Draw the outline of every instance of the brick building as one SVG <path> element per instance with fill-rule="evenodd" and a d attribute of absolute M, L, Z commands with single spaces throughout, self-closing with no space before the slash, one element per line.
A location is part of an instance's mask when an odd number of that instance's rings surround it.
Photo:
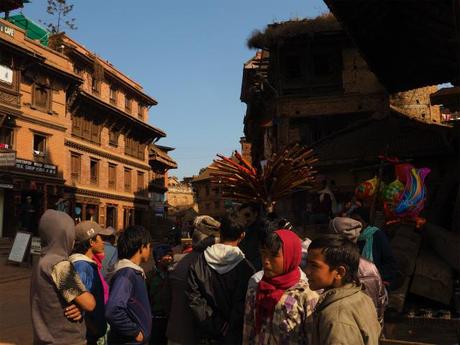
<path fill-rule="evenodd" d="M 134 223 L 149 226 L 152 194 L 149 195 L 150 180 L 156 178 L 152 166 L 158 160 L 150 155 L 150 144 L 166 135 L 163 131 L 149 124 L 148 109 L 158 103 L 139 85 L 106 61 L 98 57 L 81 45 L 65 35 L 56 36 L 40 41 L 29 38 L 30 32 L 17 27 L 21 24 L 12 17 L 13 23 L 0 20 L 0 47 L 2 51 L 0 66 L 0 129 L 3 158 L 16 154 L 9 162 L 3 160 L 0 175 L 0 216 L 4 224 L 0 224 L 0 236 L 13 236 L 18 227 L 25 227 L 36 232 L 36 223 L 41 213 L 48 208 L 60 207 L 77 220 L 93 220 L 104 226 L 113 226 L 117 230 Z M 163 179 L 166 172 L 170 165 L 162 173 Z M 48 33 L 42 29 L 47 38 Z"/>
<path fill-rule="evenodd" d="M 372 120 L 390 117 L 399 119 L 401 114 L 409 119 L 436 126 L 441 124 L 441 114 L 438 106 L 430 104 L 430 95 L 437 87 L 429 86 L 412 90 L 400 90 L 390 94 L 369 67 L 356 46 L 332 14 L 326 14 L 313 19 L 295 20 L 268 25 L 264 32 L 257 32 L 247 41 L 250 47 L 258 49 L 257 54 L 244 65 L 241 100 L 248 105 L 244 121 L 244 129 L 247 139 L 252 145 L 252 158 L 256 166 L 261 162 L 290 144 L 297 143 L 317 149 L 320 165 L 318 169 L 323 178 L 336 183 L 336 188 L 345 194 L 351 192 L 360 179 L 374 173 L 371 169 L 359 174 L 349 172 L 352 164 L 374 166 L 379 163 L 378 154 L 385 154 L 385 147 L 374 145 L 370 160 L 345 161 L 348 153 L 339 148 L 333 159 L 318 147 L 333 140 L 343 131 L 359 125 L 364 134 L 366 129 L 363 123 L 371 124 Z M 279 212 L 301 221 L 310 193 L 304 191 L 295 194 L 289 199 L 279 205 Z M 370 137 L 363 135 L 359 137 L 361 147 Z"/>

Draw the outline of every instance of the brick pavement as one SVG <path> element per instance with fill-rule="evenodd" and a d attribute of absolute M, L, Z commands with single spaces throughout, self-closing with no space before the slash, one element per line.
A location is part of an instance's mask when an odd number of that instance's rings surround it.
<path fill-rule="evenodd" d="M 6 258 L 1 258 L 0 265 L 0 344 L 30 345 L 33 341 L 29 299 L 30 280 L 31 268 L 10 265 L 6 265 Z"/>

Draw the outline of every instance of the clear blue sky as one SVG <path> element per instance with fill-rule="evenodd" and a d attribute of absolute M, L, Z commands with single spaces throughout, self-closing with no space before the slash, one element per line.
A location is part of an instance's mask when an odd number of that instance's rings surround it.
<path fill-rule="evenodd" d="M 170 171 L 171 175 L 182 177 L 197 174 L 199 169 L 210 164 L 217 152 L 227 155 L 239 147 L 239 139 L 243 134 L 243 118 L 247 106 L 239 101 L 243 63 L 256 53 L 246 47 L 246 40 L 255 29 L 262 29 L 269 23 L 295 18 L 313 17 L 328 11 L 322 0 L 133 0 L 129 1 L 115 0 L 68 0 L 75 5 L 72 16 L 76 18 L 78 30 L 66 32 L 89 49 L 110 62 L 124 73 L 142 85 L 148 94 L 158 100 L 159 104 L 150 110 L 150 123 L 165 130 L 168 136 L 158 143 L 177 148 L 170 154 L 179 164 L 179 169 Z M 46 0 L 32 0 L 32 4 L 26 4 L 23 13 L 35 21 L 46 18 Z"/>

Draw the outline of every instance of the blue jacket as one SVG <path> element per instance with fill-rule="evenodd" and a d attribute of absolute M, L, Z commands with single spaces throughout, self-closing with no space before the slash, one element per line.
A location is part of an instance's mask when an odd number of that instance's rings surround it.
<path fill-rule="evenodd" d="M 151 332 L 152 322 L 151 310 L 143 270 L 129 260 L 124 259 L 119 261 L 114 275 L 111 281 L 109 299 L 106 305 L 106 318 L 111 327 L 109 332 L 108 339 L 108 344 L 124 344 L 128 345 L 135 344 L 148 344 Z M 143 342 L 139 343 L 134 339 L 141 331 L 144 337 Z"/>
<path fill-rule="evenodd" d="M 99 338 L 105 335 L 107 327 L 105 316 L 104 301 L 104 295 L 102 283 L 98 273 L 97 265 L 93 260 L 82 254 L 73 254 L 69 258 L 80 277 L 87 290 L 93 295 L 96 301 L 96 307 L 92 312 L 88 312 L 84 315 L 87 327 L 87 334 L 86 336 L 88 341 L 95 341 Z"/>

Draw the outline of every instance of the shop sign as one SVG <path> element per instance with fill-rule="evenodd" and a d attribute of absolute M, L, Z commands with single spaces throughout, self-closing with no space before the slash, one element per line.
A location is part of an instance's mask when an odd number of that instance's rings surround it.
<path fill-rule="evenodd" d="M 40 237 L 32 237 L 31 242 L 30 250 L 30 254 L 35 254 L 40 255 L 41 253 L 41 241 Z"/>
<path fill-rule="evenodd" d="M 16 234 L 11 250 L 8 257 L 8 261 L 13 262 L 19 263 L 23 262 L 23 261 L 25 257 L 27 248 L 28 248 L 32 233 L 19 231 Z"/>
<path fill-rule="evenodd" d="M 4 33 L 9 36 L 14 37 L 15 30 L 12 28 L 1 23 L 0 24 L 0 32 Z"/>
<path fill-rule="evenodd" d="M 57 173 L 57 167 L 54 165 L 36 162 L 31 161 L 22 159 L 16 159 L 16 168 L 22 170 L 29 172 L 45 174 L 50 175 L 56 175 Z"/>
<path fill-rule="evenodd" d="M 14 167 L 16 163 L 16 152 L 14 151 L 0 150 L 0 167 Z"/>

